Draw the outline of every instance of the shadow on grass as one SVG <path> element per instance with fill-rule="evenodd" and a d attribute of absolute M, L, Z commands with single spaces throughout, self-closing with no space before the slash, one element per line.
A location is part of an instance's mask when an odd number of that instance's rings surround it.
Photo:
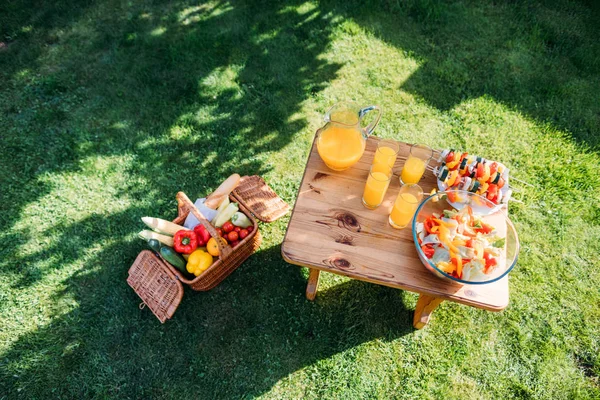
<path fill-rule="evenodd" d="M 225 398 L 253 397 L 267 391 L 281 379 L 298 370 L 375 339 L 389 341 L 412 332 L 411 311 L 406 309 L 400 291 L 356 281 L 347 282 L 320 293 L 313 304 L 304 298 L 305 279 L 298 268 L 276 262 L 280 256 L 280 246 L 260 250 L 219 286 L 210 292 L 200 293 L 187 289 L 183 300 L 173 319 L 162 326 L 147 309 L 140 311 L 134 306 L 140 301 L 128 285 L 115 284 L 115 265 L 121 265 L 126 246 L 115 242 L 87 263 L 89 269 L 78 271 L 66 282 L 63 290 L 50 300 L 57 303 L 68 301 L 77 304 L 68 313 L 58 316 L 48 325 L 20 338 L 1 358 L 2 369 L 7 372 L 0 385 L 6 395 L 15 395 L 20 391 L 31 397 L 84 397 L 97 396 L 148 397 L 185 397 L 191 393 L 210 398 Z M 119 284 L 125 280 L 119 275 Z"/>
<path fill-rule="evenodd" d="M 469 99 L 487 95 L 536 119 L 571 133 L 574 139 L 598 149 L 598 59 L 597 26 L 578 14 L 563 13 L 571 28 L 559 28 L 561 11 L 589 6 L 584 3 L 555 3 L 545 6 L 522 3 L 478 5 L 460 2 L 353 3 L 325 2 L 295 10 L 302 2 L 169 2 L 124 3 L 109 1 L 89 3 L 84 7 L 68 0 L 35 8 L 30 1 L 10 2 L 17 14 L 7 28 L 16 39 L 0 52 L 0 78 L 23 88 L 1 110 L 7 129 L 1 131 L 0 228 L 13 243 L 0 250 L 1 273 L 22 290 L 41 280 L 46 272 L 84 259 L 86 268 L 73 274 L 51 301 L 71 304 L 69 313 L 56 315 L 50 324 L 17 339 L 0 357 L 2 394 L 17 395 L 19 389 L 32 397 L 82 396 L 181 397 L 191 394 L 237 397 L 264 393 L 289 374 L 374 339 L 393 340 L 412 331 L 410 311 L 405 308 L 400 291 L 352 281 L 321 293 L 314 304 L 303 299 L 305 281 L 298 268 L 283 264 L 277 247 L 259 251 L 215 291 L 199 294 L 188 291 L 173 321 L 161 326 L 148 312 L 135 309 L 139 300 L 117 271 L 132 261 L 142 245 L 121 239 L 135 232 L 140 214 L 167 215 L 174 206 L 163 201 L 182 189 L 194 197 L 200 187 L 212 187 L 231 172 L 263 174 L 269 171 L 269 156 L 285 147 L 306 124 L 304 118 L 294 118 L 304 101 L 316 95 L 333 79 L 341 66 L 322 60 L 334 28 L 333 17 L 349 19 L 420 60 L 421 66 L 401 87 L 444 112 Z M 133 157 L 126 173 L 141 179 L 127 183 L 120 195 L 157 205 L 152 208 L 135 207 L 110 215 L 95 215 L 71 225 L 57 225 L 49 233 L 60 240 L 32 255 L 20 256 L 18 250 L 28 232 L 15 229 L 24 208 L 52 192 L 53 186 L 41 178 L 79 170 L 96 157 Z M 598 14 L 592 4 L 587 19 Z M 43 268 L 32 264 L 44 258 Z"/>

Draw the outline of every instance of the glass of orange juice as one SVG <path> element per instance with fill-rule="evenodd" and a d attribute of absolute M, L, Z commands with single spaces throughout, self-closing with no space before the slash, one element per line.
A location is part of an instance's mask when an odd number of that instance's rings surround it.
<path fill-rule="evenodd" d="M 401 187 L 393 206 L 388 221 L 391 226 L 396 229 L 401 229 L 406 227 L 410 222 L 414 215 L 416 210 L 422 199 L 423 195 L 422 188 L 416 184 L 406 184 Z"/>
<path fill-rule="evenodd" d="M 362 199 L 363 204 L 366 208 L 373 209 L 377 208 L 382 203 L 393 173 L 388 164 L 379 163 L 371 165 L 368 178 L 365 187 Z"/>
<path fill-rule="evenodd" d="M 377 148 L 373 162 L 373 164 L 378 164 L 380 163 L 388 165 L 393 169 L 399 149 L 399 143 L 393 140 L 384 139 L 386 140 L 380 140 L 377 145 Z"/>
<path fill-rule="evenodd" d="M 403 167 L 400 178 L 400 184 L 415 184 L 419 182 L 429 162 L 433 155 L 433 150 L 429 147 L 423 144 L 412 144 L 410 150 L 409 155 Z"/>

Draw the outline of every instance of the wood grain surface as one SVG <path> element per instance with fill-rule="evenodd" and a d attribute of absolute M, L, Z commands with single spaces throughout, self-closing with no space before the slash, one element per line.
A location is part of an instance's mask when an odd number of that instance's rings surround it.
<path fill-rule="evenodd" d="M 388 222 L 388 216 L 400 186 L 398 176 L 409 152 L 409 144 L 400 142 L 400 149 L 394 169 L 395 173 L 382 205 L 374 210 L 368 210 L 361 203 L 363 190 L 379 139 L 371 136 L 367 142 L 365 153 L 357 164 L 345 171 L 333 171 L 325 165 L 318 154 L 314 140 L 293 211 L 282 246 L 282 256 L 289 263 L 347 276 L 351 278 L 411 291 L 493 311 L 500 311 L 509 304 L 508 277 L 487 285 L 462 285 L 444 281 L 427 271 L 419 259 L 413 241 L 411 227 L 400 230 L 393 229 Z M 429 168 L 419 183 L 426 196 L 436 184 L 436 180 Z"/>

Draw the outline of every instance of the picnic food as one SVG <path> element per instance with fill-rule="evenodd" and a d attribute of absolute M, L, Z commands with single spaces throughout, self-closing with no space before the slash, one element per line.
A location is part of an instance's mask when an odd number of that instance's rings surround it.
<path fill-rule="evenodd" d="M 226 221 L 222 226 L 223 233 L 224 232 L 228 233 L 234 230 L 234 226 L 231 221 Z"/>
<path fill-rule="evenodd" d="M 157 240 L 155 239 L 151 239 L 147 241 L 149 247 L 156 252 L 160 252 L 161 243 Z"/>
<path fill-rule="evenodd" d="M 222 225 L 230 219 L 239 209 L 237 203 L 230 203 L 227 207 L 220 212 L 212 222 L 216 227 L 222 227 Z"/>
<path fill-rule="evenodd" d="M 451 149 L 442 151 L 441 156 L 441 164 L 432 171 L 437 176 L 440 189 L 445 190 L 449 188 L 464 190 L 484 196 L 489 200 L 495 204 L 507 203 L 511 195 L 511 191 L 507 186 L 509 170 L 503 164 L 472 155 L 465 152 L 461 153 Z"/>
<path fill-rule="evenodd" d="M 168 235 L 173 236 L 177 231 L 182 230 L 187 230 L 187 228 L 173 223 L 169 221 L 158 218 L 148 217 L 141 217 L 142 221 L 150 228 L 159 233 Z"/>
<path fill-rule="evenodd" d="M 171 247 L 162 245 L 160 249 L 160 254 L 164 259 L 182 272 L 186 271 L 185 269 L 186 263 L 185 259 L 180 255 Z"/>
<path fill-rule="evenodd" d="M 157 233 L 152 231 L 147 230 L 143 230 L 139 232 L 138 236 L 143 239 L 147 241 L 151 239 L 154 239 L 159 241 L 159 242 L 168 246 L 173 246 L 173 238 L 170 236 L 165 235 Z"/>
<path fill-rule="evenodd" d="M 191 253 L 188 259 L 186 267 L 187 272 L 198 276 L 212 265 L 213 261 L 213 256 L 203 250 L 198 249 Z"/>
<path fill-rule="evenodd" d="M 215 238 L 212 238 L 208 241 L 207 246 L 207 250 L 210 255 L 214 256 L 218 256 L 220 252 Z M 227 241 L 223 238 L 221 236 L 220 240 L 221 239 L 224 245 L 227 245 Z"/>
<path fill-rule="evenodd" d="M 439 269 L 449 275 L 465 281 L 484 281 L 489 279 L 503 260 L 502 256 L 506 241 L 506 236 L 500 236 L 496 228 L 474 212 L 471 205 L 466 205 L 460 209 L 444 209 L 442 213 L 433 213 L 415 226 L 418 243 L 424 255 Z"/>
<path fill-rule="evenodd" d="M 240 174 L 232 174 L 211 194 L 207 198 L 204 205 L 209 208 L 216 209 L 220 206 L 223 201 L 229 201 L 228 197 L 231 192 L 238 186 L 240 179 Z"/>
<path fill-rule="evenodd" d="M 191 254 L 198 246 L 198 242 L 194 231 L 186 230 L 179 230 L 173 238 L 175 250 L 179 253 L 187 254 Z"/>
<path fill-rule="evenodd" d="M 231 223 L 237 227 L 246 228 L 252 225 L 252 223 L 248 217 L 244 214 L 238 211 L 231 218 Z"/>
<path fill-rule="evenodd" d="M 206 228 L 201 224 L 199 224 L 193 229 L 197 239 L 198 243 L 198 247 L 206 246 L 207 243 L 210 238 L 210 234 Z"/>

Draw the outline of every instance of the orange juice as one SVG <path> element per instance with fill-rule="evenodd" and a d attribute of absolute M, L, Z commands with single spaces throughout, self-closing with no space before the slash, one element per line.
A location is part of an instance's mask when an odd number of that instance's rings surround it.
<path fill-rule="evenodd" d="M 364 191 L 363 198 L 363 204 L 368 208 L 375 208 L 379 206 L 382 202 L 390 182 L 390 177 L 388 174 L 381 172 L 371 172 L 367 180 Z"/>
<path fill-rule="evenodd" d="M 342 126 L 332 124 L 320 133 L 320 136 L 317 142 L 317 149 L 320 156 L 327 166 L 332 169 L 338 171 L 344 170 L 355 164 L 362 156 L 364 152 L 366 142 L 360 131 L 354 128 L 346 128 Z"/>
<path fill-rule="evenodd" d="M 377 148 L 373 162 L 374 165 L 380 163 L 393 167 L 396 160 L 397 151 L 389 147 L 382 146 Z"/>
<path fill-rule="evenodd" d="M 397 198 L 395 202 L 391 212 L 390 217 L 391 222 L 398 227 L 402 228 L 409 224 L 415 212 L 418 205 L 418 200 L 413 194 L 409 193 L 401 193 Z"/>
<path fill-rule="evenodd" d="M 426 162 L 420 158 L 409 156 L 402 170 L 401 176 L 401 180 L 403 184 L 414 184 L 418 183 L 422 176 L 425 170 L 426 166 Z"/>

